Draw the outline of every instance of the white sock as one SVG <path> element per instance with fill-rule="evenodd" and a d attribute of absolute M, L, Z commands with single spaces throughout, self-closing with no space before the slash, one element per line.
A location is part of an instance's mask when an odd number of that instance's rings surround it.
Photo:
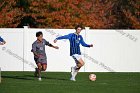
<path fill-rule="evenodd" d="M 78 68 L 80 67 L 76 66 L 74 68 L 75 70 L 73 78 L 74 77 L 75 78 L 78 72 L 77 68 Z"/>

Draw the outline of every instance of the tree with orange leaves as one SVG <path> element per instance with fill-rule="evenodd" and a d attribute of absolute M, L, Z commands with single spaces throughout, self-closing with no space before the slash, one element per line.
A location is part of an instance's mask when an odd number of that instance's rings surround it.
<path fill-rule="evenodd" d="M 88 26 L 95 29 L 139 29 L 140 27 L 140 19 L 139 17 L 140 13 L 139 8 L 140 10 L 140 5 L 138 0 L 5 0 L 1 0 L 0 3 L 0 14 L 1 12 L 0 19 L 0 27 L 21 27 L 24 25 L 29 25 L 30 27 L 45 28 L 74 28 L 76 24 L 80 24 L 86 26 Z"/>

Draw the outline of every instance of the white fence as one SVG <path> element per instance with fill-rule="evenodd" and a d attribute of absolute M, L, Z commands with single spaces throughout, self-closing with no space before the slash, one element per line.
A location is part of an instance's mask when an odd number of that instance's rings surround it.
<path fill-rule="evenodd" d="M 84 72 L 140 72 L 140 30 L 98 30 L 90 29 L 86 28 L 86 29 L 82 31 L 81 35 L 83 35 L 85 42 L 90 43 L 88 44 L 92 44 L 95 46 L 92 48 L 85 48 L 81 46 L 82 54 L 83 54 L 83 58 L 85 62 L 85 66 L 79 71 Z M 31 51 L 32 44 L 36 39 L 35 35 L 37 31 L 42 31 L 46 40 L 55 45 L 60 46 L 59 50 L 54 49 L 49 47 L 46 47 L 47 58 L 48 62 L 48 66 L 47 71 L 55 71 L 68 72 L 70 71 L 70 67 L 75 65 L 75 63 L 73 59 L 69 56 L 69 41 L 67 40 L 58 41 L 56 44 L 53 43 L 53 40 L 58 36 L 63 35 L 74 32 L 76 31 L 73 29 L 32 29 L 25 26 L 24 28 L 5 28 L 1 28 L 0 31 L 0 35 L 3 39 L 4 38 L 7 43 L 5 45 L 1 46 L 0 47 L 0 66 L 3 72 L 4 71 L 34 71 L 35 66 L 36 66 L 34 62 L 33 55 Z"/>

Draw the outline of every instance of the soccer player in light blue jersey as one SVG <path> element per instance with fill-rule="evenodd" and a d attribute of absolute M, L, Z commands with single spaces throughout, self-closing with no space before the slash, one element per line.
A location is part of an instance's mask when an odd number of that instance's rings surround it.
<path fill-rule="evenodd" d="M 6 42 L 3 38 L 0 37 L 0 45 L 4 45 Z"/>
<path fill-rule="evenodd" d="M 84 64 L 84 61 L 82 60 L 80 48 L 80 44 L 85 47 L 93 47 L 93 45 L 91 44 L 86 44 L 83 39 L 83 38 L 80 34 L 80 33 L 82 30 L 83 29 L 82 26 L 78 25 L 75 27 L 76 32 L 74 33 L 70 33 L 70 34 L 58 37 L 54 40 L 54 44 L 55 42 L 56 44 L 57 40 L 68 39 L 70 43 L 70 57 L 71 55 L 74 60 L 75 60 L 76 66 L 75 67 L 71 67 L 71 76 L 70 80 L 75 81 L 76 81 L 75 78 L 77 74 L 80 69 Z"/>

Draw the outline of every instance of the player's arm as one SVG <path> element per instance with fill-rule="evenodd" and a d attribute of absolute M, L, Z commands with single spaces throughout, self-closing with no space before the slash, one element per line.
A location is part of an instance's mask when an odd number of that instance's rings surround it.
<path fill-rule="evenodd" d="M 87 47 L 93 47 L 93 44 L 89 44 L 91 45 L 85 43 L 85 40 L 84 42 L 82 35 L 81 38 L 80 42 L 82 46 Z"/>
<path fill-rule="evenodd" d="M 7 42 L 4 41 L 2 42 L 0 42 L 0 45 L 3 45 Z"/>
<path fill-rule="evenodd" d="M 70 38 L 70 34 L 62 36 L 56 38 L 54 41 L 55 44 L 57 41 L 57 40 L 68 39 Z"/>
<path fill-rule="evenodd" d="M 56 49 L 60 49 L 59 48 L 58 46 L 55 46 L 51 44 L 50 44 L 48 46 Z"/>
<path fill-rule="evenodd" d="M 34 55 L 35 56 L 39 57 L 39 55 L 34 51 L 32 51 Z"/>
<path fill-rule="evenodd" d="M 0 45 L 4 45 L 4 43 L 2 42 L 0 42 Z"/>
<path fill-rule="evenodd" d="M 4 45 L 6 42 L 7 41 L 3 40 L 4 39 L 0 37 L 0 45 Z"/>
<path fill-rule="evenodd" d="M 59 47 L 57 46 L 52 45 L 52 44 L 45 40 L 47 46 L 48 45 L 50 47 L 57 49 L 59 49 Z"/>

